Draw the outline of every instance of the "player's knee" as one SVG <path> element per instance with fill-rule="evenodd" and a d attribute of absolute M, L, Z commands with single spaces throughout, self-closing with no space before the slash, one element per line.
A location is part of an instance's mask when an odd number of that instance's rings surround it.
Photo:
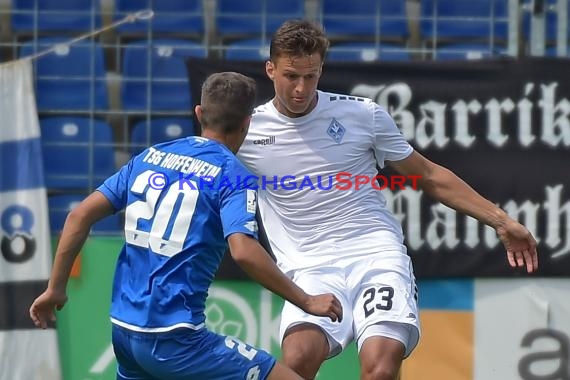
<path fill-rule="evenodd" d="M 291 349 L 283 351 L 282 359 L 284 363 L 305 379 L 313 379 L 316 375 L 321 365 L 324 360 L 319 360 L 315 354 L 303 348 L 298 350 Z"/>
<path fill-rule="evenodd" d="M 294 349 L 284 350 L 282 356 L 284 363 L 294 369 L 300 368 L 304 367 L 306 363 L 311 361 L 311 354 L 308 350 L 300 348 L 301 349 Z"/>
<path fill-rule="evenodd" d="M 376 364 L 361 369 L 361 380 L 397 380 L 398 378 L 399 368 L 383 365 Z"/>

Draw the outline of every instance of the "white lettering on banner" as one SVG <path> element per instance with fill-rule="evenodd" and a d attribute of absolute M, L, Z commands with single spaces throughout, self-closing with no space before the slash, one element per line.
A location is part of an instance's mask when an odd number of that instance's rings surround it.
<path fill-rule="evenodd" d="M 422 218 L 421 211 L 424 199 L 423 192 L 410 189 L 394 192 L 385 189 L 383 193 L 386 199 L 387 204 L 404 228 L 407 244 L 410 249 L 417 250 L 421 248 L 428 248 L 432 250 L 443 248 L 451 249 L 456 248 L 461 242 L 471 249 L 481 246 L 485 249 L 495 248 L 499 243 L 495 231 L 490 227 L 486 226 L 481 240 L 479 232 L 479 222 L 468 216 L 463 216 L 464 234 L 459 237 L 457 212 L 439 203 L 432 206 L 430 219 Z M 563 184 L 552 186 L 544 186 L 545 198 L 543 202 L 533 202 L 529 200 L 507 200 L 501 207 L 513 218 L 521 221 L 535 237 L 537 241 L 545 244 L 549 249 L 553 250 L 551 257 L 555 258 L 570 254 L 570 201 L 563 202 Z M 540 216 L 544 216 L 545 224 L 545 236 L 538 236 L 538 222 Z"/>
<path fill-rule="evenodd" d="M 539 101 L 539 105 L 542 109 L 542 127 L 543 127 L 541 139 L 554 148 L 560 144 L 567 147 L 570 146 L 570 122 L 569 118 L 570 112 L 570 103 L 566 98 L 555 104 L 555 91 L 558 83 L 552 83 L 548 85 L 541 84 L 542 100 Z"/>
<path fill-rule="evenodd" d="M 272 301 L 275 297 L 270 291 L 263 289 L 261 291 L 260 316 L 260 325 L 259 323 L 260 339 L 259 346 L 270 353 L 271 350 L 272 342 L 280 346 L 279 338 L 280 314 L 278 314 L 274 317 L 272 317 Z"/>
<path fill-rule="evenodd" d="M 245 298 L 234 292 L 228 289 L 220 287 L 212 286 L 208 292 L 210 301 L 218 300 L 230 305 L 236 309 L 231 312 L 238 311 L 238 315 L 226 316 L 225 311 L 229 309 L 214 302 L 210 302 L 206 308 L 205 312 L 207 320 L 206 324 L 209 329 L 223 335 L 228 335 L 243 339 L 246 343 L 256 344 L 258 334 L 256 317 L 254 312 Z"/>
<path fill-rule="evenodd" d="M 570 305 L 567 301 L 570 280 L 565 278 L 555 279 L 533 278 L 531 282 L 527 279 L 479 279 L 475 280 L 474 328 L 474 380 L 563 380 L 570 379 L 570 325 L 566 322 L 570 311 Z"/>
<path fill-rule="evenodd" d="M 270 352 L 273 344 L 279 345 L 279 331 L 280 315 L 273 316 L 273 301 L 279 299 L 266 289 L 260 289 L 259 310 L 254 310 L 251 305 L 251 296 L 243 295 L 218 285 L 214 284 L 209 291 L 208 305 L 205 312 L 207 318 L 206 325 L 210 330 L 223 335 L 232 335 L 241 339 L 245 342 Z"/>
<path fill-rule="evenodd" d="M 461 98 L 451 104 L 432 100 L 419 104 L 417 111 L 408 109 L 414 93 L 408 84 L 400 82 L 389 85 L 378 85 L 356 84 L 350 92 L 351 95 L 369 97 L 387 109 L 399 126 L 405 138 L 422 149 L 430 147 L 440 149 L 447 147 L 451 141 L 464 148 L 471 148 L 476 141 L 470 130 L 470 117 L 478 115 L 484 110 L 488 119 L 486 138 L 489 143 L 498 148 L 504 147 L 510 139 L 515 137 L 511 131 L 506 131 L 503 125 L 505 117 L 516 113 L 517 123 L 516 140 L 521 147 L 528 148 L 534 144 L 537 137 L 547 147 L 570 147 L 570 102 L 565 97 L 557 101 L 556 94 L 558 83 L 554 82 L 537 86 L 533 83 L 527 83 L 523 85 L 522 98 L 518 101 L 509 98 L 499 99 L 491 98 L 485 104 L 476 99 L 467 102 Z M 540 114 L 540 131 L 538 136 L 533 133 L 531 126 L 534 103 L 528 98 L 538 86 L 540 90 L 540 98 L 537 103 Z M 454 125 L 449 126 L 446 117 L 448 109 L 452 112 Z M 415 115 L 419 115 L 417 120 Z"/>
<path fill-rule="evenodd" d="M 518 367 L 519 374 L 523 380 L 539 380 L 562 379 L 570 379 L 570 339 L 564 332 L 553 329 L 535 329 L 526 333 L 523 338 L 520 346 L 524 348 L 533 349 L 534 342 L 539 340 L 552 342 L 555 344 L 548 344 L 549 348 L 539 351 L 533 350 L 529 353 L 525 355 L 519 360 Z M 535 369 L 546 361 L 558 364 L 546 374 L 544 369 L 541 371 Z M 556 351 L 552 347 L 558 348 Z"/>

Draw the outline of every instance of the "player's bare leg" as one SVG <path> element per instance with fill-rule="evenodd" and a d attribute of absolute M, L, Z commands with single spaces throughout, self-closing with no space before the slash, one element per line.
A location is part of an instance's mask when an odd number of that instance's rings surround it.
<path fill-rule="evenodd" d="M 404 357 L 405 349 L 404 345 L 399 341 L 389 338 L 378 336 L 374 336 L 366 339 L 363 344 L 359 354 L 361 369 L 361 380 L 398 380 L 400 368 Z"/>
<path fill-rule="evenodd" d="M 277 362 L 269 374 L 266 380 L 304 380 L 291 369 L 281 363 Z"/>
<path fill-rule="evenodd" d="M 329 343 L 323 331 L 316 325 L 305 323 L 307 324 L 298 325 L 288 330 L 285 336 L 282 344 L 283 362 L 305 379 L 314 379 L 321 365 L 329 354 Z"/>

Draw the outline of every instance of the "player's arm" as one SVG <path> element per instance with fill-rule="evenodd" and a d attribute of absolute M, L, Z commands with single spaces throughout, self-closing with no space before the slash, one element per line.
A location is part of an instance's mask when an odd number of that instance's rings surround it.
<path fill-rule="evenodd" d="M 307 313 L 325 317 L 329 317 L 332 321 L 342 320 L 342 306 L 333 294 L 328 294 L 313 296 L 306 293 L 281 272 L 269 255 L 256 239 L 243 233 L 233 233 L 228 238 L 231 255 L 238 265 L 253 279 L 271 291 L 297 306 Z"/>
<path fill-rule="evenodd" d="M 538 262 L 535 239 L 527 229 L 508 215 L 493 203 L 483 197 L 451 171 L 425 158 L 415 150 L 411 155 L 402 160 L 387 163 L 401 174 L 408 176 L 419 176 L 417 184 L 428 194 L 445 205 L 467 215 L 471 216 L 495 229 L 506 248 L 509 262 L 512 267 L 526 265 L 527 272 L 531 273 L 538 268 Z"/>
<path fill-rule="evenodd" d="M 92 225 L 101 219 L 113 213 L 115 209 L 106 197 L 100 191 L 95 191 L 84 200 L 68 214 L 62 232 L 56 251 L 52 270 L 46 291 L 35 300 L 30 309 L 30 317 L 38 327 L 46 328 L 48 320 L 55 320 L 54 309 L 61 309 L 67 300 L 66 287 L 73 263 L 89 234 Z"/>

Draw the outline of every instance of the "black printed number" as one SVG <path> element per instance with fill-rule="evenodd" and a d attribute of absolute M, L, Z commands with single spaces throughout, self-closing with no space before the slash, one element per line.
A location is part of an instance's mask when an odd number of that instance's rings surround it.
<path fill-rule="evenodd" d="M 386 286 L 388 287 L 374 288 L 369 288 L 363 293 L 363 297 L 365 301 L 363 305 L 365 316 L 366 318 L 373 314 L 375 309 L 382 310 L 390 310 L 393 305 L 392 299 L 394 295 L 394 288 Z"/>

